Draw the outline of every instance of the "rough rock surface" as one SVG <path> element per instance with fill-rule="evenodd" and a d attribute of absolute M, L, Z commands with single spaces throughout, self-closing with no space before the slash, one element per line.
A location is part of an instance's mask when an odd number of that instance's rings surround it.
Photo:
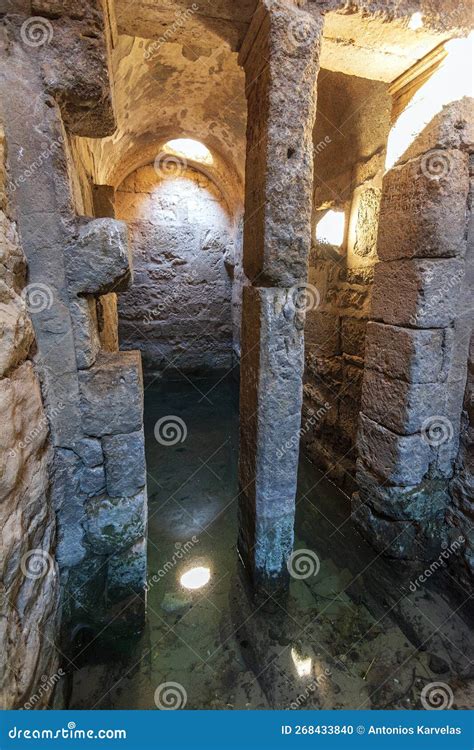
<path fill-rule="evenodd" d="M 140 168 L 125 180 L 116 193 L 116 214 L 129 223 L 135 278 L 132 289 L 119 297 L 120 347 L 141 350 L 147 371 L 173 373 L 225 369 L 230 367 L 232 347 L 231 304 L 231 280 L 226 266 L 233 263 L 235 230 L 220 192 L 209 178 L 203 174 L 187 167 L 184 162 L 177 164 L 169 177 L 150 165 Z"/>
<path fill-rule="evenodd" d="M 37 374 L 29 357 L 33 350 L 34 334 L 24 293 L 26 267 L 15 224 L 10 218 L 5 191 L 5 143 L 3 130 L 0 126 L 0 406 L 2 426 L 0 432 L 0 523 L 2 531 L 2 577 L 0 593 L 0 708 L 45 707 L 51 698 L 53 684 L 46 688 L 39 686 L 44 675 L 52 678 L 58 667 L 58 655 L 54 647 L 58 623 L 59 593 L 59 578 L 54 556 L 56 521 L 51 499 L 50 468 L 52 457 L 49 441 L 49 426 L 44 408 Z"/>
<path fill-rule="evenodd" d="M 0 43 L 0 108 L 5 128 L 10 181 L 9 189 L 28 270 L 28 284 L 24 295 L 35 334 L 35 364 L 38 369 L 54 451 L 51 455 L 51 505 L 57 514 L 57 543 L 54 550 L 60 569 L 62 592 L 61 648 L 67 651 L 77 622 L 100 629 L 110 618 L 109 610 L 120 605 L 107 590 L 107 555 L 127 551 L 127 543 L 117 543 L 117 550 L 102 550 L 88 541 L 86 533 L 86 504 L 106 492 L 107 477 L 101 440 L 102 435 L 136 432 L 142 428 L 142 404 L 143 390 L 139 352 L 114 352 L 113 290 L 122 290 L 131 276 L 125 225 L 109 216 L 94 218 L 92 187 L 81 165 L 73 160 L 70 133 L 99 137 L 114 130 L 108 74 L 106 38 L 112 28 L 104 22 L 103 3 L 68 0 L 64 3 L 35 2 L 42 19 L 29 19 L 30 3 L 2 20 Z M 2 367 L 10 368 L 17 363 L 10 355 L 11 342 L 16 336 L 18 357 L 27 347 L 32 330 L 9 308 L 10 331 L 4 337 L 8 354 L 0 358 Z M 141 513 L 146 516 L 143 455 L 138 450 L 133 457 L 142 464 L 132 470 L 139 483 L 135 496 L 141 498 Z M 134 612 L 143 621 L 143 600 Z M 39 37 L 27 38 L 33 22 Z M 11 307 L 10 291 L 0 301 Z M 55 601 L 52 589 L 47 604 L 53 609 Z M 24 284 L 18 285 L 8 282 L 18 295 Z M 54 526 L 44 544 L 52 545 Z M 60 631 L 54 626 L 51 644 Z M 43 500 L 41 511 L 45 515 L 47 506 Z M 40 646 L 30 654 L 42 654 Z M 5 280 L 14 273 L 7 268 Z"/>
<path fill-rule="evenodd" d="M 468 458 L 470 437 L 465 410 L 461 419 L 472 318 L 471 305 L 473 286 L 472 243 L 466 241 L 472 196 L 469 185 L 464 122 L 465 103 L 463 98 L 442 109 L 436 126 L 425 129 L 395 166 L 387 171 L 383 179 L 377 250 L 380 262 L 376 265 L 372 301 L 372 318 L 378 322 L 369 322 L 358 440 L 358 490 L 353 497 L 353 515 L 368 538 L 382 551 L 396 557 L 434 559 L 461 530 L 466 540 L 450 564 L 461 569 L 464 583 L 472 572 L 472 540 L 469 535 L 464 496 L 469 494 L 470 475 Z M 462 135 L 454 145 L 451 130 L 443 125 L 455 120 Z M 455 464 L 462 423 L 464 427 L 461 451 Z M 469 401 L 469 385 L 465 397 Z"/>

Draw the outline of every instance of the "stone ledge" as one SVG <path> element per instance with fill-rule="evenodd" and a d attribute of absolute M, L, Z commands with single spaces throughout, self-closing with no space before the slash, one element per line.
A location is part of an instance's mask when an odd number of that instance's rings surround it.
<path fill-rule="evenodd" d="M 67 270 L 70 289 L 77 294 L 101 295 L 111 292 L 119 292 L 127 289 L 132 278 L 131 267 L 131 252 L 128 241 L 128 229 L 125 222 L 109 218 L 101 218 L 85 221 L 80 224 L 77 239 L 69 249 L 66 255 Z"/>
<path fill-rule="evenodd" d="M 98 358 L 94 366 L 87 370 L 82 370 L 78 373 L 81 398 L 81 409 L 83 420 L 83 428 L 87 436 L 95 437 L 136 432 L 142 428 L 143 410 L 143 391 L 141 355 L 137 350 L 128 352 L 102 353 Z"/>

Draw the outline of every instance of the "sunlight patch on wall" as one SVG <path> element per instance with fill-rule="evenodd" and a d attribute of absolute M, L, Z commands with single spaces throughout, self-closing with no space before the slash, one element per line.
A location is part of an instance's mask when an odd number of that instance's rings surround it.
<path fill-rule="evenodd" d="M 439 112 L 448 104 L 474 95 L 473 86 L 472 64 L 473 42 L 474 36 L 472 32 L 466 39 L 454 39 L 445 43 L 444 47 L 447 54 L 433 74 L 416 92 L 393 126 L 389 134 L 385 167 L 389 169 L 400 159 L 414 141 Z"/>

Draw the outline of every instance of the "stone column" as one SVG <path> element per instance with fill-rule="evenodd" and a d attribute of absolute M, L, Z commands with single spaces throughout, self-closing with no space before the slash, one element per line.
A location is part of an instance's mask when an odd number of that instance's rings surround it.
<path fill-rule="evenodd" d="M 451 541 L 445 520 L 448 503 L 448 484 L 458 448 L 461 409 L 466 377 L 466 364 L 472 317 L 472 292 L 466 286 L 466 225 L 469 188 L 469 101 L 464 99 L 444 108 L 419 135 L 384 177 L 380 213 L 377 251 L 380 262 L 376 265 L 372 305 L 372 322 L 368 323 L 362 402 L 358 439 L 358 492 L 353 497 L 353 514 L 368 538 L 380 552 L 399 558 L 433 558 Z"/>
<path fill-rule="evenodd" d="M 243 296 L 240 410 L 239 514 L 240 518 L 239 549 L 242 560 L 254 586 L 260 592 L 285 590 L 288 576 L 286 562 L 292 550 L 302 397 L 304 311 L 301 304 L 304 295 L 309 248 L 313 179 L 312 133 L 316 109 L 316 83 L 319 66 L 319 50 L 322 21 L 284 2 L 264 0 L 257 9 L 240 53 L 239 63 L 245 68 L 248 110 L 243 268 L 250 285 L 245 287 Z"/>

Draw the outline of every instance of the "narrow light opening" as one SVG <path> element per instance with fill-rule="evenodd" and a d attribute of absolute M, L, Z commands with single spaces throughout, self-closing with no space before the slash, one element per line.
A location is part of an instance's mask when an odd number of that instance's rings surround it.
<path fill-rule="evenodd" d="M 207 164 L 213 164 L 213 159 L 212 154 L 206 146 L 198 141 L 186 138 L 180 138 L 178 139 L 173 139 L 165 143 L 162 150 L 167 153 L 186 159 Z"/>
<path fill-rule="evenodd" d="M 410 18 L 409 22 L 408 27 L 411 30 L 417 30 L 423 27 L 423 20 L 422 13 L 420 12 L 414 12 Z"/>
<path fill-rule="evenodd" d="M 329 210 L 318 223 L 316 227 L 316 238 L 319 242 L 326 243 L 339 247 L 342 245 L 344 239 L 345 215 L 343 211 Z"/>

